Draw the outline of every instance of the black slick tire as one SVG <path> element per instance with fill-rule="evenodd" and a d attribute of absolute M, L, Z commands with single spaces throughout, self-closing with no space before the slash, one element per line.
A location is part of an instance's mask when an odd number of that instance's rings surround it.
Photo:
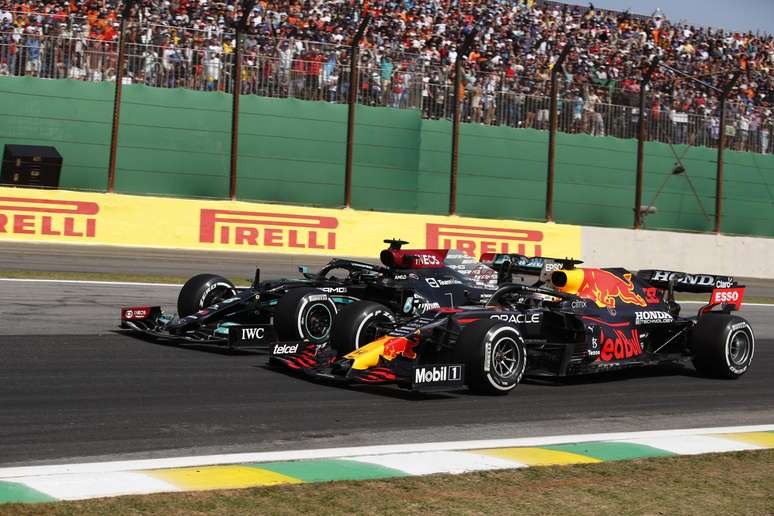
<path fill-rule="evenodd" d="M 314 288 L 302 287 L 292 289 L 285 293 L 278 301 L 274 315 L 274 325 L 280 341 L 291 341 L 304 340 L 316 344 L 328 343 L 332 323 L 337 311 L 336 305 L 324 291 Z"/>
<path fill-rule="evenodd" d="M 463 329 L 458 339 L 454 352 L 455 358 L 465 364 L 466 383 L 471 391 L 478 394 L 503 395 L 514 389 L 520 382 L 526 369 L 526 351 L 522 337 L 517 329 L 498 320 L 483 320 L 472 323 Z"/>
<path fill-rule="evenodd" d="M 227 279 L 215 274 L 199 274 L 186 281 L 181 290 L 178 297 L 177 304 L 178 316 L 183 317 L 194 314 L 200 310 L 236 295 L 236 290 L 233 284 Z"/>
<path fill-rule="evenodd" d="M 384 335 L 382 328 L 386 325 L 394 324 L 396 320 L 393 312 L 383 305 L 375 302 L 362 300 L 348 304 L 341 308 L 334 320 L 331 332 L 331 344 L 339 356 L 343 356 L 368 343 Z"/>
<path fill-rule="evenodd" d="M 690 347 L 693 354 L 692 362 L 698 373 L 704 376 L 716 378 L 736 379 L 742 376 L 748 369 L 752 361 L 755 345 L 754 335 L 748 322 L 741 317 L 733 315 L 720 313 L 716 314 L 711 313 L 700 317 L 697 323 L 692 330 L 690 341 Z"/>

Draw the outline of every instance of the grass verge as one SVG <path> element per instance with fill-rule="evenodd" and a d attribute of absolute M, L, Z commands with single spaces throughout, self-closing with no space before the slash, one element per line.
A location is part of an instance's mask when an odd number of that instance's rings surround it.
<path fill-rule="evenodd" d="M 757 451 L 566 466 L 480 472 L 461 475 L 438 475 L 367 481 L 348 481 L 233 490 L 148 495 L 35 505 L 0 505 L 0 514 L 84 515 L 123 514 L 153 514 L 176 515 L 209 514 L 400 514 L 425 516 L 429 514 L 527 514 L 531 515 L 556 514 L 591 515 L 677 514 L 686 515 L 731 514 L 774 514 L 774 450 Z"/>

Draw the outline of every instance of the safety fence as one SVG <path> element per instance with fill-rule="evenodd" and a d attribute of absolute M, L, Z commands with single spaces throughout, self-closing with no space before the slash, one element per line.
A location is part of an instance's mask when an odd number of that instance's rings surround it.
<path fill-rule="evenodd" d="M 272 51 L 265 48 L 246 48 L 242 58 L 241 93 L 270 97 L 346 103 L 351 83 L 348 47 L 308 42 L 271 42 Z M 0 75 L 26 76 L 99 82 L 116 80 L 117 43 L 73 35 L 47 36 L 0 31 Z M 451 74 L 447 68 L 425 66 L 414 54 L 401 55 L 394 62 L 376 59 L 365 51 L 358 64 L 357 101 L 364 105 L 420 110 L 425 119 L 452 119 L 454 88 Z M 209 46 L 182 46 L 127 42 L 126 47 L 126 74 L 123 82 L 165 88 L 183 88 L 201 91 L 234 92 L 234 51 L 224 51 L 222 40 L 213 40 Z M 474 76 L 466 72 L 461 122 L 544 130 L 548 128 L 549 96 L 527 93 L 506 85 L 504 74 L 481 74 Z M 604 103 L 586 91 L 575 94 L 565 91 L 560 94 L 558 106 L 558 131 L 629 139 L 636 137 L 639 111 L 630 100 L 625 104 Z M 650 102 L 645 111 L 646 139 L 670 144 L 717 147 L 720 139 L 720 117 L 694 114 Z M 729 101 L 725 128 L 727 149 L 767 154 L 774 152 L 774 120 L 759 110 L 752 110 Z"/>
<path fill-rule="evenodd" d="M 232 96 L 226 94 L 133 85 L 124 86 L 118 142 L 114 192 L 119 193 L 224 199 L 229 197 Z M 347 120 L 346 104 L 246 95 L 241 98 L 236 191 L 237 200 L 334 207 L 344 205 Z M 452 126 L 448 121 L 423 118 L 420 110 L 359 105 L 354 127 L 351 207 L 355 209 L 444 215 L 449 212 Z M 55 146 L 64 158 L 60 187 L 68 189 L 106 191 L 115 83 L 42 80 L 30 77 L 0 77 L 0 146 L 9 143 Z M 460 134 L 457 212 L 463 217 L 545 221 L 548 130 L 462 123 Z M 637 140 L 579 134 L 558 133 L 553 218 L 558 222 L 591 226 L 632 227 Z M 716 191 L 716 152 L 708 148 L 647 142 L 644 149 L 643 205 L 654 208 L 645 218 L 644 228 L 712 231 Z M 728 150 L 725 157 L 722 227 L 724 233 L 774 236 L 774 156 Z M 543 117 L 535 116 L 534 125 L 544 124 Z"/>

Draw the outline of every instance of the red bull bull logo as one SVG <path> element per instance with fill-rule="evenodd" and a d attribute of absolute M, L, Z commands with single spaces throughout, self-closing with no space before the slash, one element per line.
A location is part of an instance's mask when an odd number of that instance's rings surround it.
<path fill-rule="evenodd" d="M 577 296 L 593 301 L 601 308 L 616 308 L 616 298 L 626 304 L 633 304 L 641 306 L 647 306 L 646 301 L 635 292 L 634 285 L 631 279 L 631 273 L 624 274 L 622 278 L 610 272 L 599 269 L 583 269 L 584 278 L 577 292 Z"/>
<path fill-rule="evenodd" d="M 385 359 L 392 360 L 401 355 L 409 359 L 416 359 L 416 354 L 413 350 L 416 344 L 415 342 L 403 337 L 391 337 L 383 345 L 382 355 Z"/>

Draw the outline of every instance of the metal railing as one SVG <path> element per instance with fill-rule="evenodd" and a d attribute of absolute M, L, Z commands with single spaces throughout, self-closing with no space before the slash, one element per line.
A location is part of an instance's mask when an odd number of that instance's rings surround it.
<path fill-rule="evenodd" d="M 271 55 L 247 51 L 243 56 L 241 93 L 263 96 L 346 103 L 350 84 L 347 47 L 328 46 L 326 52 L 303 52 L 300 56 L 278 49 Z M 87 81 L 109 81 L 115 78 L 118 43 L 79 37 L 39 36 L 0 32 L 0 75 L 30 76 L 58 79 L 65 78 Z M 420 110 L 424 118 L 449 120 L 452 115 L 453 91 L 452 79 L 447 68 L 422 66 L 418 60 L 404 59 L 389 65 L 378 63 L 366 51 L 359 65 L 358 104 Z M 156 87 L 233 92 L 233 53 L 225 52 L 222 44 L 201 48 L 126 43 L 126 83 L 137 83 Z M 549 97 L 505 90 L 485 77 L 475 86 L 467 83 L 462 101 L 462 122 L 547 130 L 549 122 Z M 557 125 L 560 132 L 636 139 L 639 114 L 636 107 L 590 101 L 580 96 L 559 96 Z M 647 140 L 717 148 L 720 130 L 718 117 L 649 109 L 645 111 Z M 772 120 L 755 111 L 750 113 L 731 105 L 726 129 L 727 149 L 764 153 L 774 152 Z M 292 43 L 288 47 L 310 48 Z"/>

